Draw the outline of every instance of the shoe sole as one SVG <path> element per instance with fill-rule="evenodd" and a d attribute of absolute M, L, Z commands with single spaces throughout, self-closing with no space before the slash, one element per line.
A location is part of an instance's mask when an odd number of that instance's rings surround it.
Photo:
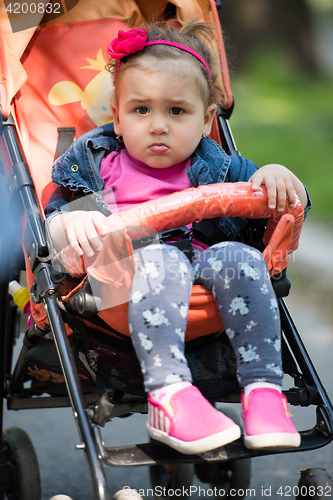
<path fill-rule="evenodd" d="M 189 442 L 180 440 L 171 436 L 165 432 L 155 428 L 146 423 L 146 428 L 150 437 L 167 445 L 183 454 L 199 454 L 225 445 L 241 437 L 241 431 L 238 425 L 235 425 L 225 430 L 210 436 L 194 441 Z"/>
<path fill-rule="evenodd" d="M 244 435 L 244 444 L 246 448 L 251 449 L 274 449 L 295 448 L 299 447 L 301 442 L 301 438 L 300 434 L 293 433 L 270 433 L 268 434 L 263 434 L 259 435 L 251 436 Z"/>

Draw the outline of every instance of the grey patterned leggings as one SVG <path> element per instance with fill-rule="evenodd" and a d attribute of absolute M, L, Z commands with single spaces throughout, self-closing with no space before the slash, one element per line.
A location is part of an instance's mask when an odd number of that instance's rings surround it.
<path fill-rule="evenodd" d="M 149 391 L 179 381 L 193 381 L 184 354 L 184 340 L 191 289 L 193 284 L 200 284 L 212 291 L 219 313 L 236 356 L 238 381 L 241 387 L 253 382 L 260 381 L 281 384 L 283 374 L 281 364 L 280 319 L 277 301 L 269 278 L 267 266 L 260 252 L 239 242 L 221 242 L 201 252 L 197 251 L 192 264 L 181 251 L 170 245 L 152 245 L 138 251 L 135 255 L 138 266 L 132 284 L 128 313 L 131 336 L 144 376 L 145 390 Z"/>

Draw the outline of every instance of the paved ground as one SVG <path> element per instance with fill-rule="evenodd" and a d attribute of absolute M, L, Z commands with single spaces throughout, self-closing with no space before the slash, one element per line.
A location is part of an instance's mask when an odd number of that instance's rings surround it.
<path fill-rule="evenodd" d="M 292 295 L 287 300 L 294 319 L 312 359 L 331 398 L 333 399 L 333 318 L 331 300 L 333 293 L 333 271 L 330 267 L 331 252 L 333 247 L 333 236 L 327 234 L 323 228 L 313 225 L 307 225 L 304 231 L 300 249 L 296 255 L 295 262 L 291 263 L 289 274 L 296 277 Z M 79 440 L 70 409 L 57 409 L 55 410 L 35 410 L 16 412 L 5 412 L 5 427 L 17 425 L 26 430 L 32 438 L 38 455 L 42 478 L 43 500 L 47 500 L 58 492 L 69 495 L 75 500 L 93 500 L 90 479 L 82 452 L 74 449 Z M 293 498 L 289 489 L 297 484 L 300 470 L 312 467 L 323 467 L 333 475 L 333 444 L 323 448 L 305 453 L 297 453 L 259 457 L 252 460 L 251 498 L 263 498 L 270 497 L 274 499 Z M 144 428 L 146 417 L 142 415 L 136 415 L 126 419 L 116 419 L 106 426 L 102 436 L 108 446 L 145 442 L 147 438 Z M 148 490 L 150 486 L 147 468 L 119 469 L 107 468 L 106 472 L 111 495 L 124 486 L 143 489 L 150 498 Z M 312 409 L 291 408 L 298 428 L 310 428 L 314 423 L 314 414 Z M 196 479 L 193 484 L 198 487 L 207 488 Z M 207 496 L 211 493 L 201 490 L 200 497 Z M 199 493 L 191 495 L 193 500 L 199 498 Z"/>

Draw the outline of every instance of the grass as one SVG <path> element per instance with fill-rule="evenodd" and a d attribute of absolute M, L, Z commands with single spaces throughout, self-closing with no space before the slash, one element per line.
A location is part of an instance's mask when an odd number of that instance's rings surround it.
<path fill-rule="evenodd" d="M 250 66 L 251 70 L 231 81 L 231 85 L 236 104 L 230 123 L 237 146 L 244 157 L 248 157 L 259 166 L 269 163 L 280 163 L 288 167 L 299 177 L 309 190 L 313 205 L 311 212 L 311 219 L 316 219 L 333 226 L 333 103 L 332 80 L 327 77 L 309 77 L 295 72 L 290 66 L 286 58 L 277 52 L 255 54 Z"/>

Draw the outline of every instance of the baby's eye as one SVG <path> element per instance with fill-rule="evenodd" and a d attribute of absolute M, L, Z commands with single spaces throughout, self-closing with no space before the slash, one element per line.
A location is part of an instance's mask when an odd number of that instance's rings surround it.
<path fill-rule="evenodd" d="M 149 113 L 149 109 L 147 107 L 141 106 L 142 107 L 138 107 L 136 110 L 136 112 L 143 115 L 144 114 L 145 114 Z"/>
<path fill-rule="evenodd" d="M 171 113 L 169 114 L 178 115 L 179 115 L 183 113 L 183 110 L 182 109 L 177 107 L 172 107 L 174 108 L 171 108 L 169 112 Z"/>

